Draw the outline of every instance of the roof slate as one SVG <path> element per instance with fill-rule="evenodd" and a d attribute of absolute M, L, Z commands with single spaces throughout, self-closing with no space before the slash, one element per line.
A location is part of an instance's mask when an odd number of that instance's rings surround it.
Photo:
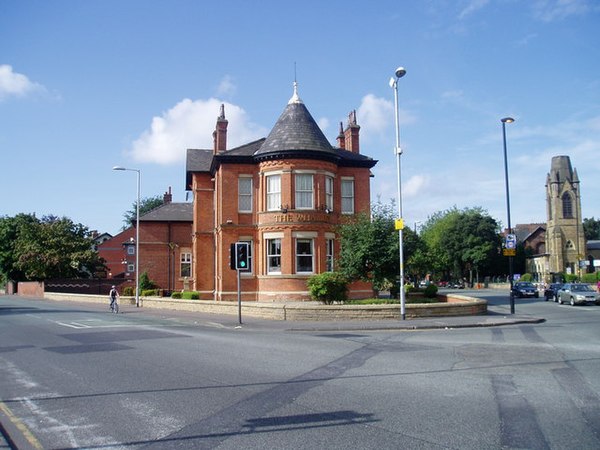
<path fill-rule="evenodd" d="M 179 203 L 171 202 L 162 205 L 141 216 L 139 221 L 150 222 L 193 222 L 193 203 Z"/>
<path fill-rule="evenodd" d="M 255 153 L 256 156 L 274 153 L 303 150 L 318 152 L 335 153 L 333 148 L 303 103 L 296 102 L 288 104 L 263 144 Z"/>

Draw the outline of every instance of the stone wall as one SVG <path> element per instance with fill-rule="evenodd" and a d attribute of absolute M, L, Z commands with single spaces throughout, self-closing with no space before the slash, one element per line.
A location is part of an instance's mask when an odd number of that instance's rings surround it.
<path fill-rule="evenodd" d="M 295 303 L 276 303 L 242 302 L 242 316 L 246 316 L 274 320 L 307 321 L 362 320 L 375 320 L 400 319 L 400 305 L 396 304 L 374 305 L 324 305 L 313 302 Z M 487 301 L 459 295 L 448 295 L 445 303 L 431 304 L 412 304 L 406 305 L 406 318 L 476 315 L 487 314 Z M 149 297 L 141 297 L 141 303 L 144 308 L 150 308 L 207 313 L 234 315 L 238 314 L 238 302 L 191 300 L 183 300 L 167 298 Z M 77 301 L 108 304 L 108 296 L 45 293 L 45 299 L 68 301 Z M 121 297 L 121 304 L 135 304 L 134 297 Z"/>

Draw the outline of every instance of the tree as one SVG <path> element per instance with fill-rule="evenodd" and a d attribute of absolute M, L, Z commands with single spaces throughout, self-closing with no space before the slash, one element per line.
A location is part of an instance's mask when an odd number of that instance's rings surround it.
<path fill-rule="evenodd" d="M 45 216 L 41 220 L 32 215 L 21 214 L 13 218 L 3 218 L 0 222 L 0 269 L 5 277 L 18 281 L 65 277 L 89 277 L 95 272 L 105 267 L 93 247 L 93 239 L 90 231 L 83 225 L 74 223 L 66 217 Z M 11 255 L 7 256 L 6 250 L 10 250 Z"/>
<path fill-rule="evenodd" d="M 140 200 L 140 216 L 145 214 L 160 206 L 164 203 L 162 196 L 156 195 L 158 196 L 144 198 Z M 134 225 L 136 221 L 137 209 L 137 201 L 132 204 L 132 209 L 124 213 L 123 217 L 123 221 L 124 225 L 121 230 L 124 230 Z"/>
<path fill-rule="evenodd" d="M 584 218 L 583 222 L 583 226 L 584 234 L 586 240 L 600 240 L 600 219 L 596 219 L 592 218 Z"/>
<path fill-rule="evenodd" d="M 39 220 L 32 214 L 22 214 L 11 217 L 5 216 L 0 218 L 0 281 L 13 280 L 25 280 L 25 275 L 16 265 L 17 259 L 17 255 L 15 251 L 15 247 L 17 240 L 22 228 L 30 224 L 37 222 Z"/>
<path fill-rule="evenodd" d="M 393 201 L 386 206 L 379 201 L 372 205 L 371 217 L 365 214 L 356 215 L 340 226 L 338 230 L 340 236 L 341 250 L 338 262 L 341 272 L 350 280 L 372 281 L 376 289 L 381 289 L 385 286 L 394 285 L 399 273 L 399 242 L 398 233 L 395 229 L 395 209 Z M 418 247 L 418 235 L 406 227 L 403 232 L 403 254 L 406 262 Z"/>
<path fill-rule="evenodd" d="M 423 228 L 421 235 L 426 244 L 429 260 L 432 264 L 432 269 L 446 277 L 461 278 L 468 274 L 472 278 L 472 272 L 489 271 L 500 247 L 499 224 L 481 208 L 467 208 L 461 211 L 455 207 L 450 210 L 439 212 L 430 217 Z"/>

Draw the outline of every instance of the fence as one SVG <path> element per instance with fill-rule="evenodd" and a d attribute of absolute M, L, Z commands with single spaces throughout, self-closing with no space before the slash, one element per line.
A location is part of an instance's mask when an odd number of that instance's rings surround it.
<path fill-rule="evenodd" d="M 45 280 L 45 292 L 74 293 L 80 294 L 103 295 L 107 295 L 113 285 L 117 286 L 118 290 L 122 292 L 121 285 L 127 284 L 129 280 L 117 279 L 94 278 L 92 279 L 57 279 Z"/>

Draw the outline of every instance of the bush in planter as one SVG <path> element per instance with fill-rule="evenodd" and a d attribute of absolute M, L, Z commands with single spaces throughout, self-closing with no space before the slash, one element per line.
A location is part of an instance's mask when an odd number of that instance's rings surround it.
<path fill-rule="evenodd" d="M 125 296 L 134 296 L 135 294 L 135 290 L 134 288 L 130 286 L 127 286 L 123 288 L 122 295 Z"/>
<path fill-rule="evenodd" d="M 307 282 L 308 289 L 310 295 L 313 300 L 321 302 L 325 304 L 331 304 L 335 302 L 343 302 L 347 299 L 348 281 L 346 277 L 340 273 L 336 272 L 325 272 L 312 276 Z"/>
<path fill-rule="evenodd" d="M 150 296 L 159 296 L 159 290 L 157 289 L 145 289 L 147 290 L 142 290 L 141 295 L 145 297 Z"/>
<path fill-rule="evenodd" d="M 182 299 L 191 300 L 198 300 L 199 298 L 200 297 L 198 292 L 192 291 L 184 291 L 182 294 Z"/>
<path fill-rule="evenodd" d="M 423 292 L 425 297 L 430 298 L 434 298 L 437 296 L 438 288 L 435 284 L 429 284 L 424 290 Z"/>
<path fill-rule="evenodd" d="M 176 299 L 181 299 L 182 297 L 182 292 L 180 292 L 176 291 L 178 292 L 173 292 L 171 296 L 171 298 Z"/>

